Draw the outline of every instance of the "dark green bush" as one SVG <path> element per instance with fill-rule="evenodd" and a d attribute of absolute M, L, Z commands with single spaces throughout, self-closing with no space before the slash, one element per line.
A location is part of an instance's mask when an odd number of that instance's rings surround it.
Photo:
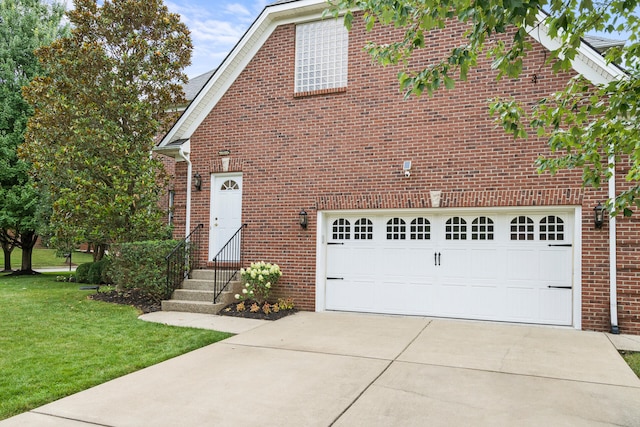
<path fill-rule="evenodd" d="M 105 273 L 111 277 L 114 284 L 124 290 L 138 289 L 160 302 L 166 295 L 166 263 L 165 258 L 179 242 L 174 240 L 165 240 L 163 241 L 149 241 L 119 244 L 111 247 L 110 263 Z"/>
<path fill-rule="evenodd" d="M 81 283 L 94 284 L 109 283 L 106 273 L 107 268 L 110 262 L 109 258 L 104 258 L 97 262 L 90 262 L 79 265 L 76 270 L 76 282 Z"/>
<path fill-rule="evenodd" d="M 104 258 L 101 260 L 96 262 L 90 263 L 90 267 L 87 275 L 88 283 L 93 284 L 97 284 L 106 283 L 104 271 L 108 266 L 110 261 L 108 258 Z"/>
<path fill-rule="evenodd" d="M 89 269 L 91 268 L 92 262 L 88 262 L 90 263 L 84 263 L 77 266 L 75 274 L 76 278 L 76 282 L 81 283 L 89 283 L 88 280 Z"/>

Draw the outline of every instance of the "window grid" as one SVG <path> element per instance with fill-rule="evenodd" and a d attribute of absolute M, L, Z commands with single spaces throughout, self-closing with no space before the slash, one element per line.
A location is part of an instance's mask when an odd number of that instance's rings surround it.
<path fill-rule="evenodd" d="M 372 221 L 366 218 L 361 218 L 356 221 L 354 227 L 354 239 L 359 240 L 373 240 L 373 225 Z"/>
<path fill-rule="evenodd" d="M 534 240 L 534 222 L 531 218 L 524 216 L 518 216 L 511 221 L 511 240 Z"/>
<path fill-rule="evenodd" d="M 348 33 L 341 19 L 330 19 L 328 20 L 301 24 L 296 27 L 296 58 L 295 81 L 295 93 L 346 87 L 347 85 Z"/>
<path fill-rule="evenodd" d="M 420 217 L 412 220 L 410 228 L 410 240 L 430 240 L 430 224 L 429 220 L 425 218 Z"/>
<path fill-rule="evenodd" d="M 540 240 L 547 240 L 551 241 L 558 240 L 564 240 L 564 225 L 563 220 L 559 217 L 551 215 L 543 218 L 540 222 Z"/>
<path fill-rule="evenodd" d="M 332 236 L 333 240 L 350 240 L 350 224 L 348 220 L 343 218 L 341 218 L 334 221 L 332 227 Z"/>
<path fill-rule="evenodd" d="M 459 217 L 453 217 L 447 220 L 445 228 L 445 236 L 446 240 L 467 240 L 467 227 L 466 222 L 463 218 Z"/>
<path fill-rule="evenodd" d="M 406 223 L 403 219 L 399 218 L 391 218 L 387 223 L 387 240 L 406 240 Z"/>
<path fill-rule="evenodd" d="M 236 181 L 232 180 L 227 180 L 222 184 L 221 189 L 221 190 L 225 191 L 230 190 L 239 190 L 239 186 Z"/>
<path fill-rule="evenodd" d="M 487 217 L 482 216 L 477 218 L 473 220 L 472 224 L 471 235 L 472 240 L 493 240 L 494 236 L 494 223 L 492 219 Z"/>

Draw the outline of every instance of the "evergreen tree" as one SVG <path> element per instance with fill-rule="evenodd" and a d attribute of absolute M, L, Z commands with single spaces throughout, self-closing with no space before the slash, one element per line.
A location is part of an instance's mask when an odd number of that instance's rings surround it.
<path fill-rule="evenodd" d="M 37 209 L 40 203 L 40 195 L 30 176 L 30 164 L 18 158 L 17 149 L 23 143 L 26 124 L 33 111 L 27 102 L 22 97 L 21 89 L 42 72 L 34 52 L 37 48 L 48 44 L 66 30 L 61 24 L 65 8 L 60 4 L 34 0 L 1 0 L 0 5 L 0 241 L 4 254 L 4 271 L 11 271 L 11 252 L 15 246 L 23 250 L 21 269 L 22 273 L 32 273 L 31 254 L 38 237 Z"/>

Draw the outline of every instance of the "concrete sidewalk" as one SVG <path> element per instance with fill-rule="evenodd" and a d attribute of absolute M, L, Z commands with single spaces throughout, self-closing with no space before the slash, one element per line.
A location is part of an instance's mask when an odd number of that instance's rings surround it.
<path fill-rule="evenodd" d="M 606 334 L 558 328 L 408 317 L 338 313 L 317 313 L 301 312 L 283 319 L 254 326 L 234 337 L 112 381 L 4 421 L 0 426 L 174 426 L 239 425 L 248 424 L 272 426 L 514 426 L 564 425 L 571 426 L 638 426 L 640 421 L 640 381 L 624 362 Z"/>

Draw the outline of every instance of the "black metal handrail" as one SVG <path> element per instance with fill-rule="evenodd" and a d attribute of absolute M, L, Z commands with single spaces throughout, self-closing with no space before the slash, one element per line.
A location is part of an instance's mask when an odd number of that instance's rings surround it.
<path fill-rule="evenodd" d="M 200 264 L 200 255 L 203 224 L 198 224 L 198 226 L 169 253 L 165 258 L 167 264 L 166 281 L 165 298 L 170 298 L 174 290 L 178 287 L 191 272 L 195 268 L 199 268 Z"/>
<path fill-rule="evenodd" d="M 228 285 L 237 275 L 242 266 L 242 230 L 247 227 L 247 224 L 243 224 L 219 251 L 213 259 L 214 279 L 214 298 L 213 302 L 216 303 L 221 293 L 225 290 Z"/>

